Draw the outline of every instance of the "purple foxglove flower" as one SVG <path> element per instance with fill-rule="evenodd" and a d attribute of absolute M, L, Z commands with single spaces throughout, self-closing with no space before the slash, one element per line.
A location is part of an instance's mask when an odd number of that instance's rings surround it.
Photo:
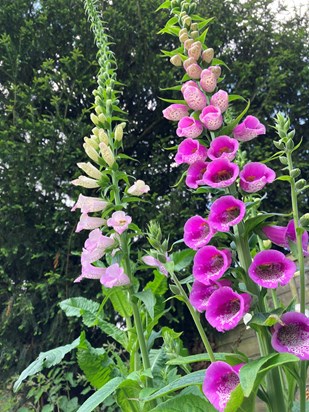
<path fill-rule="evenodd" d="M 178 164 L 186 163 L 190 165 L 198 161 L 204 161 L 207 156 L 207 150 L 204 146 L 200 144 L 198 140 L 194 140 L 189 138 L 182 141 L 178 147 L 177 155 L 176 153 L 175 158 L 175 162 Z"/>
<path fill-rule="evenodd" d="M 184 90 L 183 95 L 185 100 L 187 104 L 192 110 L 197 111 L 201 111 L 207 104 L 207 100 L 205 95 L 199 88 L 192 86 L 186 86 Z"/>
<path fill-rule="evenodd" d="M 207 168 L 208 162 L 198 161 L 189 166 L 189 167 L 187 171 L 186 184 L 189 187 L 195 189 L 200 185 L 203 184 L 202 177 L 205 172 Z"/>
<path fill-rule="evenodd" d="M 90 279 L 100 279 L 103 274 L 105 274 L 106 270 L 106 268 L 100 267 L 96 267 L 87 262 L 85 262 L 82 266 L 82 273 L 79 277 L 74 280 L 74 283 L 78 283 L 83 279 L 85 278 Z"/>
<path fill-rule="evenodd" d="M 77 201 L 73 207 L 72 207 L 71 211 L 75 211 L 77 208 L 81 208 L 81 213 L 88 213 L 101 211 L 105 209 L 107 207 L 108 203 L 100 198 L 90 197 L 80 194 Z"/>
<path fill-rule="evenodd" d="M 287 284 L 293 276 L 297 269 L 296 264 L 292 261 L 286 258 L 284 254 L 278 251 L 274 250 L 265 250 L 256 254 L 251 265 L 248 270 L 248 274 L 251 279 L 256 283 L 261 286 L 267 288 L 276 288 L 280 285 L 283 286 Z"/>
<path fill-rule="evenodd" d="M 221 112 L 222 113 L 226 111 L 228 107 L 228 94 L 226 91 L 220 90 L 214 94 L 213 95 L 210 100 L 210 105 L 212 105 L 219 108 Z"/>
<path fill-rule="evenodd" d="M 129 285 L 130 281 L 129 277 L 125 274 L 123 268 L 122 268 L 116 263 L 106 268 L 105 272 L 100 279 L 100 283 L 107 288 L 112 288 L 112 287 Z"/>
<path fill-rule="evenodd" d="M 228 232 L 231 226 L 238 224 L 242 220 L 245 215 L 246 210 L 245 207 L 245 203 L 233 197 L 233 196 L 228 195 L 226 196 L 222 196 L 219 198 L 211 205 L 211 209 L 208 218 L 208 220 L 213 227 L 217 230 L 221 232 Z"/>
<path fill-rule="evenodd" d="M 121 211 L 117 211 L 112 214 L 112 217 L 107 220 L 107 225 L 113 227 L 113 228 L 117 233 L 121 235 L 128 227 L 132 220 L 133 219 L 129 216 L 124 213 L 126 212 Z"/>
<path fill-rule="evenodd" d="M 138 180 L 130 187 L 129 188 L 127 192 L 131 195 L 138 196 L 140 196 L 146 193 L 150 190 L 150 188 L 148 185 L 147 186 L 143 180 Z"/>
<path fill-rule="evenodd" d="M 87 213 L 82 213 L 79 221 L 76 228 L 75 232 L 79 232 L 82 230 L 92 230 L 96 228 L 98 228 L 106 223 L 106 221 L 104 219 L 96 217 L 89 217 Z"/>
<path fill-rule="evenodd" d="M 266 133 L 266 129 L 264 125 L 260 123 L 258 119 L 256 117 L 249 115 L 244 120 L 244 121 L 234 128 L 233 133 L 234 136 L 237 140 L 242 141 L 249 141 L 258 136 Z"/>
<path fill-rule="evenodd" d="M 202 72 L 202 68 L 196 63 L 192 63 L 194 64 L 190 64 L 185 70 L 189 77 L 193 79 L 200 79 L 201 74 Z"/>
<path fill-rule="evenodd" d="M 214 106 L 210 105 L 204 108 L 201 113 L 199 117 L 201 121 L 208 130 L 215 130 L 219 129 L 222 125 L 223 121 L 223 118 L 220 109 Z"/>
<path fill-rule="evenodd" d="M 179 121 L 176 133 L 179 137 L 185 137 L 194 139 L 195 138 L 199 136 L 203 131 L 203 124 L 198 120 L 193 119 L 195 118 L 189 117 L 184 117 Z"/>
<path fill-rule="evenodd" d="M 289 221 L 289 222 L 286 229 L 286 236 L 285 234 L 287 246 L 289 248 L 289 242 L 297 243 L 296 237 L 295 224 L 293 219 Z M 302 236 L 302 242 L 303 252 L 305 256 L 308 256 L 309 255 L 308 250 L 308 233 L 309 232 L 305 231 Z"/>
<path fill-rule="evenodd" d="M 209 224 L 207 220 L 198 215 L 197 215 L 188 219 L 184 226 L 184 243 L 190 248 L 196 250 L 208 244 L 211 239 L 215 233 L 213 229 Z"/>
<path fill-rule="evenodd" d="M 209 323 L 220 332 L 223 332 L 235 328 L 244 315 L 250 308 L 251 298 L 250 294 L 244 293 L 240 294 L 234 291 L 229 287 L 224 286 L 216 290 L 210 297 L 208 301 L 208 306 L 206 314 L 206 318 Z"/>
<path fill-rule="evenodd" d="M 217 80 L 220 77 L 221 73 L 221 67 L 218 65 L 214 65 L 216 66 L 209 66 L 208 68 L 216 77 Z"/>
<path fill-rule="evenodd" d="M 211 282 L 211 285 L 206 285 L 198 281 L 194 281 L 191 292 L 190 291 L 189 299 L 191 304 L 197 311 L 201 312 L 206 311 L 208 305 L 208 301 L 213 292 L 219 288 L 225 286 L 231 286 L 231 282 L 227 279 L 223 279 L 216 282 Z"/>
<path fill-rule="evenodd" d="M 263 164 L 259 162 L 251 162 L 246 164 L 240 173 L 240 187 L 246 192 L 250 193 L 254 193 L 262 189 L 267 183 L 271 183 L 275 180 L 276 176 L 275 172 L 270 168 Z"/>
<path fill-rule="evenodd" d="M 205 246 L 199 249 L 194 257 L 193 266 L 193 274 L 194 278 L 205 285 L 209 285 L 213 281 L 220 279 L 226 271 L 230 266 L 232 262 L 231 252 L 228 249 L 220 250 L 213 246 Z"/>
<path fill-rule="evenodd" d="M 279 323 L 276 324 L 273 329 L 274 331 L 271 342 L 274 349 L 279 352 L 287 352 L 297 356 L 301 360 L 309 360 L 309 318 L 304 314 L 296 312 L 287 312 L 280 318 L 283 324 Z"/>
<path fill-rule="evenodd" d="M 105 253 L 106 249 L 113 246 L 115 242 L 115 240 L 111 238 L 102 235 L 101 231 L 99 229 L 95 229 L 89 233 L 89 237 L 85 242 L 83 250 L 81 257 L 82 265 L 94 262 L 100 259 Z"/>
<path fill-rule="evenodd" d="M 191 80 L 186 82 L 182 85 L 181 90 L 182 94 L 184 94 L 186 88 L 189 87 L 194 87 L 198 89 L 199 90 L 200 90 L 198 85 L 195 81 Z"/>
<path fill-rule="evenodd" d="M 164 266 L 164 264 L 157 259 L 152 256 L 148 255 L 143 257 L 142 256 L 142 261 L 147 265 L 152 267 L 156 267 L 163 275 L 168 276 L 168 272 Z M 169 261 L 170 261 L 170 259 L 167 255 L 166 260 Z"/>
<path fill-rule="evenodd" d="M 203 90 L 209 93 L 213 92 L 215 90 L 217 83 L 217 78 L 215 74 L 210 70 L 209 69 L 205 69 L 201 72 L 200 77 L 200 84 Z"/>
<path fill-rule="evenodd" d="M 239 144 L 237 140 L 225 135 L 224 135 L 216 137 L 214 140 L 211 141 L 208 153 L 209 158 L 213 160 L 221 158 L 225 158 L 231 161 L 236 157 L 236 153 L 239 147 Z"/>
<path fill-rule="evenodd" d="M 239 371 L 243 364 L 237 365 L 232 366 L 222 361 L 214 362 L 207 368 L 202 388 L 204 393 L 206 397 L 209 401 L 219 412 L 223 412 L 230 398 L 232 392 L 240 382 L 239 375 Z"/>
<path fill-rule="evenodd" d="M 162 111 L 163 115 L 166 119 L 173 121 L 178 121 L 182 119 L 184 117 L 189 116 L 188 108 L 186 105 L 182 104 L 172 104 Z"/>
<path fill-rule="evenodd" d="M 216 159 L 209 163 L 205 172 L 202 179 L 205 184 L 211 187 L 216 188 L 224 188 L 230 186 L 236 179 L 239 173 L 239 168 L 236 164 L 231 162 L 227 159 L 223 158 L 224 159 Z"/>

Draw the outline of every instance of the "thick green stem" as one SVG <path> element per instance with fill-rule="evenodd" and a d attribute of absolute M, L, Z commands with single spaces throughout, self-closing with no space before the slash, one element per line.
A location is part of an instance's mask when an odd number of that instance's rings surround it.
<path fill-rule="evenodd" d="M 196 326 L 206 350 L 209 356 L 210 361 L 213 362 L 215 361 L 215 357 L 209 341 L 200 321 L 200 319 L 199 315 L 194 309 L 190 303 L 190 302 L 186 293 L 181 284 L 177 278 L 174 272 L 170 271 L 170 274 L 172 279 L 176 285 L 180 293 L 184 300 L 184 301 L 188 308 Z"/>

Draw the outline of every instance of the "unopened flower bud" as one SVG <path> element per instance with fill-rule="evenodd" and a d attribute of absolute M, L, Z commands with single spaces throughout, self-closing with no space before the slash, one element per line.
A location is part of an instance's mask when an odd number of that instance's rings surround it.
<path fill-rule="evenodd" d="M 287 165 L 288 163 L 287 158 L 284 156 L 279 156 L 279 160 L 283 165 Z"/>
<path fill-rule="evenodd" d="M 91 121 L 96 125 L 98 125 L 99 121 L 98 116 L 97 116 L 93 113 L 91 113 L 90 116 Z"/>
<path fill-rule="evenodd" d="M 179 31 L 179 36 L 180 36 L 185 33 L 186 34 L 188 34 L 188 32 L 186 28 L 184 28 Z"/>
<path fill-rule="evenodd" d="M 210 66 L 209 69 L 214 74 L 217 80 L 220 77 L 221 73 L 221 67 L 218 65 L 214 65 L 216 66 Z"/>
<path fill-rule="evenodd" d="M 282 150 L 283 150 L 285 146 L 284 145 L 282 141 L 280 140 L 278 141 L 273 141 L 273 143 L 277 149 Z"/>
<path fill-rule="evenodd" d="M 198 23 L 192 23 L 190 27 L 191 31 L 197 31 L 198 29 Z"/>
<path fill-rule="evenodd" d="M 184 11 L 182 11 L 179 16 L 180 16 L 180 18 L 184 17 L 187 13 Z M 181 30 L 185 30 L 187 29 L 183 29 Z"/>
<path fill-rule="evenodd" d="M 187 59 L 183 62 L 183 66 L 186 71 L 188 67 L 193 64 L 197 62 L 196 61 L 194 58 L 191 57 Z"/>
<path fill-rule="evenodd" d="M 186 50 L 188 50 L 194 42 L 194 40 L 190 38 L 188 39 L 184 42 L 184 46 Z"/>
<path fill-rule="evenodd" d="M 293 150 L 294 146 L 294 143 L 292 139 L 289 139 L 286 144 L 287 149 L 289 150 Z"/>
<path fill-rule="evenodd" d="M 99 149 L 99 145 L 96 139 L 96 136 L 92 135 L 90 136 L 94 136 L 90 138 L 86 137 L 84 137 L 84 141 L 87 145 L 92 146 L 95 150 Z"/>
<path fill-rule="evenodd" d="M 201 47 L 198 46 L 193 44 L 189 49 L 188 52 L 188 56 L 195 59 L 196 60 L 198 60 L 200 58 L 201 52 Z"/>
<path fill-rule="evenodd" d="M 111 167 L 115 162 L 115 159 L 113 154 L 112 151 L 109 146 L 108 146 L 103 142 L 101 142 L 99 146 L 101 151 L 102 157 L 107 164 Z"/>
<path fill-rule="evenodd" d="M 88 157 L 96 163 L 100 164 L 99 163 L 99 156 L 96 150 L 87 142 L 83 144 L 83 147 Z"/>
<path fill-rule="evenodd" d="M 181 57 L 177 54 L 178 55 L 175 55 L 170 58 L 170 62 L 175 66 L 177 67 L 181 67 L 182 65 L 182 61 Z"/>
<path fill-rule="evenodd" d="M 93 136 L 94 134 L 97 138 L 99 135 L 99 128 L 98 127 L 94 127 L 92 130 Z"/>
<path fill-rule="evenodd" d="M 288 138 L 293 139 L 295 135 L 295 130 L 291 130 L 287 135 Z"/>
<path fill-rule="evenodd" d="M 179 39 L 181 43 L 183 43 L 188 39 L 188 35 L 187 33 L 183 33 L 183 34 L 179 36 Z"/>
<path fill-rule="evenodd" d="M 101 106 L 97 105 L 95 108 L 95 111 L 97 115 L 101 115 L 99 114 L 103 113 L 103 110 Z"/>
<path fill-rule="evenodd" d="M 183 23 L 187 26 L 189 27 L 190 26 L 192 21 L 191 17 L 187 16 L 188 17 L 184 18 Z"/>
<path fill-rule="evenodd" d="M 102 129 L 99 129 L 99 140 L 100 142 L 104 142 L 107 146 L 109 142 L 109 141 L 107 133 Z"/>
<path fill-rule="evenodd" d="M 83 176 L 79 176 L 78 178 L 70 182 L 75 186 L 79 186 L 87 188 L 98 188 L 99 186 L 97 180 Z"/>
<path fill-rule="evenodd" d="M 116 141 L 121 141 L 123 137 L 123 124 L 118 124 L 115 129 L 114 133 L 114 137 Z"/>
<path fill-rule="evenodd" d="M 299 168 L 294 168 L 296 169 L 292 169 L 290 172 L 290 176 L 293 178 L 296 178 L 300 175 L 301 171 Z"/>
<path fill-rule="evenodd" d="M 82 170 L 90 177 L 98 180 L 100 179 L 102 174 L 99 169 L 98 169 L 89 162 L 85 163 L 86 162 L 80 162 L 82 163 L 77 163 L 77 166 Z"/>
<path fill-rule="evenodd" d="M 265 249 L 270 249 L 272 244 L 272 243 L 271 241 L 267 239 L 268 240 L 263 240 L 262 244 L 263 243 L 264 250 Z"/>
<path fill-rule="evenodd" d="M 305 187 L 306 183 L 307 183 L 305 179 L 301 179 L 297 181 L 295 185 L 297 190 L 301 190 Z"/>
<path fill-rule="evenodd" d="M 197 31 L 193 31 L 191 32 L 191 36 L 194 40 L 195 39 L 199 36 L 199 32 Z"/>
<path fill-rule="evenodd" d="M 213 48 L 209 48 L 205 50 L 204 50 L 202 54 L 202 60 L 206 62 L 206 63 L 210 63 L 214 57 L 214 52 Z"/>
<path fill-rule="evenodd" d="M 100 114 L 99 114 L 98 118 L 99 122 L 104 123 L 106 120 L 106 116 L 102 113 Z"/>
<path fill-rule="evenodd" d="M 303 215 L 300 219 L 300 223 L 303 228 L 308 228 L 309 226 L 309 213 L 307 213 Z"/>

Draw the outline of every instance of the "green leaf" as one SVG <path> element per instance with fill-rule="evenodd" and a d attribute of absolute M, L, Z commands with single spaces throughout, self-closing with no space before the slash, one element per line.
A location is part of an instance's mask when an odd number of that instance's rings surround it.
<path fill-rule="evenodd" d="M 185 268 L 190 265 L 196 253 L 197 252 L 191 249 L 186 249 L 181 251 L 173 253 L 171 256 L 172 261 L 173 259 L 174 265 L 174 269 L 175 271 L 179 271 Z"/>
<path fill-rule="evenodd" d="M 136 380 L 127 379 L 121 383 L 118 387 L 116 391 L 116 400 L 122 411 L 139 412 L 144 412 L 143 406 L 139 399 L 139 395 L 142 388 L 140 386 Z"/>
<path fill-rule="evenodd" d="M 231 134 L 232 131 L 237 125 L 247 112 L 250 106 L 250 101 L 249 99 L 245 108 L 240 114 L 239 116 L 226 126 L 221 129 L 220 131 L 220 135 L 227 135 Z"/>
<path fill-rule="evenodd" d="M 259 327 L 270 327 L 279 322 L 280 320 L 280 316 L 286 308 L 278 308 L 271 312 L 265 313 L 255 313 L 252 318 L 248 323 L 253 329 L 258 330 Z"/>
<path fill-rule="evenodd" d="M 156 10 L 156 12 L 160 10 L 161 9 L 169 9 L 171 4 L 170 0 L 167 0 L 159 6 Z"/>
<path fill-rule="evenodd" d="M 73 297 L 75 298 L 70 298 L 63 301 L 59 304 L 61 308 L 69 318 L 73 316 L 78 317 L 84 316 L 83 315 L 88 312 L 96 316 L 100 306 L 98 303 L 86 298 L 82 297 Z"/>
<path fill-rule="evenodd" d="M 246 98 L 244 98 L 240 95 L 234 95 L 232 94 L 228 96 L 228 101 L 231 102 L 237 100 L 247 101 L 244 99 Z"/>
<path fill-rule="evenodd" d="M 186 104 L 186 101 L 184 100 L 167 99 L 163 98 L 158 98 L 161 100 L 165 102 L 172 103 L 182 104 Z"/>
<path fill-rule="evenodd" d="M 210 361 L 209 355 L 207 353 L 204 353 L 200 354 L 192 355 L 184 357 L 179 357 L 175 358 L 168 361 L 167 362 L 168 365 L 181 365 L 193 363 L 198 362 L 203 362 Z M 216 361 L 221 360 L 226 362 L 230 364 L 231 365 L 235 365 L 246 361 L 246 360 L 243 356 L 239 354 L 227 353 L 214 353 L 214 354 Z"/>
<path fill-rule="evenodd" d="M 136 162 L 140 163 L 139 162 L 139 160 L 133 158 L 123 153 L 121 153 L 116 156 L 122 159 L 125 159 L 130 160 Z"/>
<path fill-rule="evenodd" d="M 102 319 L 98 319 L 95 324 L 105 333 L 109 336 L 111 337 L 118 342 L 126 349 L 128 344 L 128 340 L 126 332 L 122 330 L 117 328 L 114 324 L 107 322 L 106 321 Z"/>
<path fill-rule="evenodd" d="M 147 311 L 152 319 L 154 319 L 154 308 L 156 303 L 156 299 L 154 295 L 150 289 L 139 292 L 134 294 L 134 296 L 135 296 L 143 302 L 145 306 Z"/>
<path fill-rule="evenodd" d="M 229 400 L 224 410 L 224 412 L 234 412 L 239 410 L 238 408 L 240 407 L 243 401 L 244 397 L 243 391 L 241 387 L 241 385 L 237 385 L 237 386 L 231 393 L 230 399 Z M 250 412 L 248 411 L 247 411 L 245 412 Z"/>
<path fill-rule="evenodd" d="M 154 280 L 147 283 L 144 289 L 145 290 L 146 290 L 150 289 L 154 295 L 158 295 L 159 296 L 164 295 L 168 288 L 167 285 L 167 277 L 157 271 L 155 271 L 155 276 Z"/>
<path fill-rule="evenodd" d="M 46 352 L 40 353 L 37 359 L 28 366 L 20 375 L 13 387 L 14 392 L 16 392 L 20 386 L 23 381 L 27 378 L 39 372 L 44 368 L 49 368 L 61 362 L 65 355 L 78 346 L 80 342 L 80 336 L 70 344 L 53 349 Z"/>
<path fill-rule="evenodd" d="M 253 230 L 253 229 L 259 225 L 267 219 L 274 216 L 274 214 L 268 213 L 267 214 L 263 214 L 250 218 L 245 221 L 245 236 L 248 236 Z"/>
<path fill-rule="evenodd" d="M 127 292 L 121 289 L 117 288 L 110 288 L 112 289 L 107 289 L 110 293 L 111 294 L 107 295 L 110 300 L 112 304 L 114 309 L 119 313 L 121 317 L 126 318 L 132 316 L 133 313 L 132 306 L 130 303 Z"/>
<path fill-rule="evenodd" d="M 111 380 L 86 400 L 77 411 L 78 412 L 90 412 L 92 411 L 99 405 L 109 396 L 116 391 L 116 390 L 123 380 L 124 379 L 120 377 L 116 377 Z"/>
<path fill-rule="evenodd" d="M 282 181 L 286 181 L 291 182 L 291 178 L 292 180 L 291 176 L 287 175 L 282 175 L 284 176 L 280 176 L 275 179 L 276 181 L 278 180 Z"/>

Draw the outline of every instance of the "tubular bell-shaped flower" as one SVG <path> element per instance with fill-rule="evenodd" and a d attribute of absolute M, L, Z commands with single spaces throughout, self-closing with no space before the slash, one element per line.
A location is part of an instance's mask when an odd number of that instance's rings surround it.
<path fill-rule="evenodd" d="M 252 193 L 256 192 L 262 189 L 267 183 L 271 183 L 275 180 L 276 176 L 275 172 L 273 170 L 262 163 L 258 162 L 251 162 L 246 164 L 240 173 L 240 186 L 245 192 Z"/>
<path fill-rule="evenodd" d="M 193 265 L 193 275 L 195 279 L 205 284 L 205 285 L 209 285 L 213 281 L 220 279 L 230 266 L 232 261 L 231 253 L 228 249 L 220 250 L 213 246 L 205 246 L 199 249 L 194 258 Z"/>
<path fill-rule="evenodd" d="M 96 188 L 100 187 L 97 180 L 84 176 L 79 176 L 78 178 L 70 182 L 75 186 L 79 186 L 92 189 L 92 188 Z"/>
<path fill-rule="evenodd" d="M 239 146 L 239 144 L 237 140 L 225 135 L 224 135 L 216 137 L 214 140 L 211 141 L 208 153 L 209 158 L 213 160 L 221 158 L 225 158 L 231 161 L 235 158 L 237 150 L 238 150 Z"/>
<path fill-rule="evenodd" d="M 244 315 L 249 309 L 251 301 L 251 296 L 245 292 L 240 294 L 225 286 L 218 289 L 210 296 L 206 313 L 206 318 L 209 323 L 220 332 L 223 332 L 235 328 Z"/>
<path fill-rule="evenodd" d="M 117 233 L 121 235 L 127 229 L 129 225 L 132 221 L 132 218 L 128 215 L 124 214 L 126 213 L 122 211 L 117 211 L 112 214 L 112 217 L 107 220 L 107 226 L 111 226 Z"/>
<path fill-rule="evenodd" d="M 202 73 L 202 69 L 196 62 L 192 64 L 185 68 L 186 72 L 190 78 L 195 79 L 200 79 L 201 73 Z"/>
<path fill-rule="evenodd" d="M 204 184 L 214 188 L 224 188 L 230 186 L 236 179 L 239 173 L 239 168 L 237 164 L 231 162 L 227 159 L 223 158 L 224 159 L 216 159 L 209 163 L 205 172 L 202 179 Z"/>
<path fill-rule="evenodd" d="M 249 141 L 258 136 L 258 135 L 262 135 L 266 133 L 266 129 L 264 125 L 260 123 L 260 122 L 256 117 L 249 115 L 244 120 L 244 121 L 234 128 L 233 133 L 234 137 L 238 140 L 241 141 Z"/>
<path fill-rule="evenodd" d="M 130 283 L 130 279 L 125 273 L 123 268 L 118 265 L 120 264 L 115 263 L 110 266 L 106 268 L 105 273 L 101 276 L 100 281 L 101 284 L 107 288 L 111 288 L 113 287 L 129 285 Z"/>
<path fill-rule="evenodd" d="M 89 237 L 85 242 L 81 258 L 82 266 L 86 263 L 92 263 L 100 259 L 105 253 L 106 249 L 113 246 L 115 242 L 114 239 L 110 238 L 106 236 L 102 235 L 102 233 L 99 229 L 95 229 L 89 233 Z"/>
<path fill-rule="evenodd" d="M 178 147 L 177 153 L 175 156 L 175 162 L 178 164 L 186 163 L 190 165 L 198 161 L 204 161 L 207 156 L 207 149 L 196 140 L 189 138 L 182 141 Z"/>
<path fill-rule="evenodd" d="M 189 116 L 188 108 L 189 107 L 183 104 L 172 104 L 162 111 L 163 115 L 167 120 L 176 121 L 178 121 L 185 117 Z"/>
<path fill-rule="evenodd" d="M 274 250 L 265 250 L 258 253 L 254 258 L 252 263 L 249 268 L 248 272 L 249 276 L 254 282 L 263 287 L 268 288 L 277 288 L 279 285 L 283 286 L 287 284 L 293 276 L 297 268 L 295 263 L 289 259 L 282 253 L 278 251 Z"/>
<path fill-rule="evenodd" d="M 189 187 L 195 189 L 200 185 L 203 184 L 202 177 L 205 172 L 207 168 L 208 162 L 198 161 L 189 166 L 189 167 L 187 171 L 186 184 Z"/>
<path fill-rule="evenodd" d="M 208 93 L 212 93 L 215 89 L 217 85 L 217 78 L 215 74 L 210 70 L 209 69 L 205 69 L 201 72 L 200 77 L 200 84 L 203 90 L 207 92 Z"/>
<path fill-rule="evenodd" d="M 179 121 L 176 133 L 179 137 L 185 137 L 194 139 L 195 138 L 199 136 L 203 131 L 203 125 L 200 121 L 195 119 L 192 117 L 184 117 Z"/>
<path fill-rule="evenodd" d="M 208 244 L 212 237 L 214 236 L 215 232 L 207 220 L 198 215 L 197 215 L 188 219 L 184 226 L 184 243 L 189 247 L 196 250 Z"/>
<path fill-rule="evenodd" d="M 228 107 L 228 94 L 226 91 L 220 90 L 214 94 L 213 95 L 210 100 L 210 105 L 214 106 L 219 108 L 221 112 L 222 113 L 226 111 Z"/>
<path fill-rule="evenodd" d="M 148 255 L 143 257 L 142 256 L 142 261 L 147 265 L 152 267 L 156 267 L 163 275 L 168 276 L 168 272 L 164 266 L 164 264 L 157 259 L 152 256 Z M 166 257 L 166 261 L 168 261 L 171 259 L 168 257 Z"/>
<path fill-rule="evenodd" d="M 273 333 L 271 342 L 274 349 L 279 352 L 287 352 L 296 355 L 301 360 L 309 360 L 309 318 L 304 314 L 296 312 L 288 312 L 281 316 L 281 322 L 276 324 L 273 329 Z"/>
<path fill-rule="evenodd" d="M 107 222 L 103 219 L 98 217 L 91 217 L 86 213 L 82 213 L 79 221 L 76 228 L 75 232 L 77 233 L 84 229 L 87 230 L 92 230 L 100 227 L 106 223 Z"/>
<path fill-rule="evenodd" d="M 208 219 L 211 225 L 217 230 L 223 232 L 228 232 L 231 226 L 238 224 L 243 218 L 245 214 L 245 203 L 237 199 L 230 195 L 219 197 L 211 206 L 211 209 L 209 214 Z"/>
<path fill-rule="evenodd" d="M 138 180 L 130 187 L 129 188 L 127 192 L 131 195 L 138 196 L 140 196 L 146 193 L 150 190 L 150 188 L 148 185 L 147 186 L 143 180 Z"/>
<path fill-rule="evenodd" d="M 201 121 L 207 129 L 212 131 L 215 130 L 219 129 L 222 125 L 223 121 L 223 118 L 221 112 L 219 108 L 211 105 L 205 107 L 199 117 Z"/>
<path fill-rule="evenodd" d="M 231 286 L 231 282 L 226 279 L 222 279 L 222 280 L 211 282 L 208 286 L 196 280 L 194 282 L 190 293 L 189 298 L 191 304 L 197 311 L 202 312 L 207 310 L 208 304 L 209 299 L 213 292 L 219 288 L 225 286 Z"/>
<path fill-rule="evenodd" d="M 81 213 L 86 213 L 97 212 L 102 211 L 107 207 L 108 203 L 100 198 L 90 197 L 80 194 L 77 201 L 72 208 L 71 211 L 75 211 L 77 208 L 81 208 Z"/>
<path fill-rule="evenodd" d="M 214 362 L 207 368 L 202 388 L 204 393 L 206 397 L 210 402 L 219 412 L 223 412 L 231 396 L 231 393 L 236 387 L 240 382 L 239 375 L 239 371 L 243 364 L 236 365 L 232 366 L 222 361 Z"/>
<path fill-rule="evenodd" d="M 103 274 L 105 274 L 106 268 L 102 267 L 96 267 L 87 262 L 85 262 L 82 266 L 82 272 L 80 276 L 74 280 L 74 283 L 79 283 L 82 279 L 86 278 L 87 279 L 100 279 Z"/>
<path fill-rule="evenodd" d="M 197 111 L 201 111 L 207 104 L 207 100 L 205 94 L 197 87 L 192 86 L 188 86 L 184 88 L 184 90 L 183 95 L 186 102 L 189 107 L 193 110 Z"/>

